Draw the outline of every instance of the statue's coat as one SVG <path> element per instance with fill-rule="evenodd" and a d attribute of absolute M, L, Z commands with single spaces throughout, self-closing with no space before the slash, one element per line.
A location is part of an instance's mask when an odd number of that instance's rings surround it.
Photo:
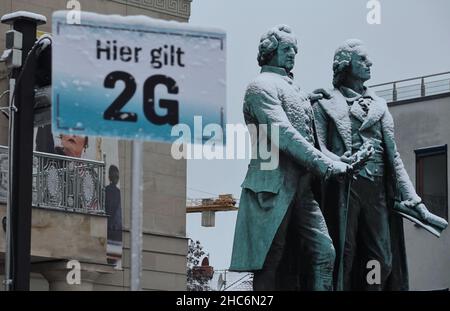
<path fill-rule="evenodd" d="M 261 170 L 261 163 L 266 161 L 258 157 L 251 160 L 242 188 L 236 225 L 230 271 L 252 271 L 261 269 L 274 237 L 293 199 L 300 179 L 308 171 L 317 176 L 326 177 L 332 168 L 332 161 L 316 149 L 311 142 L 304 138 L 311 136 L 311 124 L 302 124 L 301 117 L 294 128 L 285 111 L 294 105 L 306 113 L 310 112 L 313 118 L 313 112 L 306 94 L 299 90 L 283 69 L 277 67 L 263 66 L 261 74 L 247 87 L 243 108 L 246 124 L 268 124 L 268 138 L 270 138 L 271 125 L 277 125 L 279 129 L 279 166 L 273 170 Z M 252 137 L 252 147 L 259 146 L 259 142 Z"/>
<path fill-rule="evenodd" d="M 408 175 L 398 152 L 394 137 L 394 122 L 384 99 L 376 95 L 369 88 L 366 93 L 373 98 L 368 114 L 359 130 L 362 134 L 367 131 L 378 122 L 381 122 L 382 131 L 385 148 L 387 207 L 392 210 L 395 201 L 401 201 L 409 199 L 420 200 L 417 195 Z M 340 91 L 336 89 L 330 92 L 331 99 L 323 99 L 314 105 L 316 133 L 322 150 L 327 150 L 341 157 L 346 151 L 352 151 L 351 123 L 347 101 Z M 325 184 L 323 194 L 322 207 L 336 251 L 335 280 L 335 287 L 338 291 L 343 289 L 343 250 L 345 239 L 347 211 L 347 202 L 348 182 L 342 183 L 331 180 Z M 390 217 L 390 230 L 393 259 L 392 270 L 385 289 L 390 290 L 408 290 L 408 276 L 403 227 L 403 223 L 400 216 L 391 212 Z M 357 107 L 352 107 L 350 113 L 358 118 Z M 365 280 L 367 276 L 361 275 L 356 278 Z"/>

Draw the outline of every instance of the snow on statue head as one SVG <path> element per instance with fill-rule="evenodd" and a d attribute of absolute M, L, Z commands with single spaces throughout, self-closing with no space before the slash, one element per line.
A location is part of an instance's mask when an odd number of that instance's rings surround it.
<path fill-rule="evenodd" d="M 354 56 L 362 53 L 366 54 L 364 44 L 361 40 L 357 39 L 349 39 L 344 42 L 341 46 L 339 46 L 335 52 L 333 64 L 333 85 L 335 88 L 339 88 L 345 80 L 346 75 L 348 75 L 352 60 L 353 55 Z"/>
<path fill-rule="evenodd" d="M 292 30 L 289 26 L 285 25 L 279 25 L 270 29 L 269 31 L 262 35 L 260 40 L 257 59 L 260 66 L 268 64 L 271 60 L 275 54 L 280 43 L 281 42 L 292 43 L 295 47 L 295 53 L 298 49 L 298 45 L 297 40 L 292 32 Z"/>

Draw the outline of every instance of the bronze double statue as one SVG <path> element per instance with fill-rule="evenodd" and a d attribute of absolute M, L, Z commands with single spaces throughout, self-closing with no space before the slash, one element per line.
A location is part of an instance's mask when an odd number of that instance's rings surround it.
<path fill-rule="evenodd" d="M 333 90 L 327 91 L 321 89 L 311 94 L 304 93 L 294 82 L 292 71 L 298 49 L 297 41 L 290 27 L 280 24 L 261 36 L 257 59 L 262 71 L 249 85 L 244 98 L 243 113 L 247 125 L 267 125 L 267 131 L 258 130 L 256 136 L 252 136 L 252 145 L 258 148 L 262 139 L 269 140 L 275 127 L 279 133 L 277 141 L 271 141 L 272 148 L 279 148 L 279 166 L 266 171 L 261 164 L 268 160 L 257 157 L 251 160 L 242 188 L 230 270 L 237 271 L 250 271 L 254 273 L 253 290 L 408 290 L 408 277 L 402 220 L 402 215 L 440 233 L 448 226 L 445 220 L 430 213 L 416 193 L 397 150 L 394 135 L 394 123 L 385 101 L 363 84 L 370 79 L 371 62 L 361 40 L 348 40 L 336 50 L 333 65 Z M 380 278 L 375 282 L 367 282 L 367 263 L 375 261 L 380 265 Z"/>

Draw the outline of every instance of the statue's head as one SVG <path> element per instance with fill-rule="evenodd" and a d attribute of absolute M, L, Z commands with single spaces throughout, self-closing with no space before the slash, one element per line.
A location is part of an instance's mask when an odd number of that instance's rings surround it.
<path fill-rule="evenodd" d="M 298 50 L 297 40 L 293 34 L 291 28 L 285 25 L 278 25 L 262 35 L 259 46 L 259 50 L 257 59 L 260 66 L 269 65 L 284 68 L 288 72 L 293 69 L 295 62 L 295 56 Z"/>
<path fill-rule="evenodd" d="M 333 83 L 334 87 L 338 88 L 350 79 L 363 81 L 364 82 L 371 78 L 371 73 L 370 68 L 372 65 L 363 42 L 357 39 L 351 39 L 344 42 L 335 52 L 333 64 L 333 74 L 334 72 Z"/>

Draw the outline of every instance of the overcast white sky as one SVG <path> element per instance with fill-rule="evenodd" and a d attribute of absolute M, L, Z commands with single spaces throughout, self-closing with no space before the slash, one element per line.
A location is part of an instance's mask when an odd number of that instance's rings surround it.
<path fill-rule="evenodd" d="M 369 11 L 366 7 L 368 0 L 193 0 L 190 23 L 203 26 L 217 27 L 227 31 L 227 123 L 243 123 L 242 108 L 242 101 L 246 86 L 260 71 L 256 61 L 257 47 L 261 33 L 278 24 L 286 24 L 292 27 L 300 42 L 300 49 L 296 59 L 296 66 L 294 70 L 296 82 L 305 90 L 310 91 L 319 87 L 331 87 L 332 72 L 331 67 L 334 51 L 340 43 L 349 38 L 358 38 L 366 42 L 373 63 L 371 84 L 375 84 L 441 72 L 450 71 L 450 0 L 401 0 L 391 1 L 381 0 L 382 15 L 380 25 L 369 25 L 366 20 L 366 16 Z M 205 198 L 210 194 L 231 193 L 239 199 L 240 186 L 245 176 L 248 160 L 189 160 L 188 165 L 188 198 Z M 202 228 L 200 214 L 189 214 L 187 218 L 187 236 L 200 241 L 210 255 L 210 263 L 217 269 L 224 269 L 229 267 L 236 218 L 237 212 L 216 213 L 216 228 Z"/>

